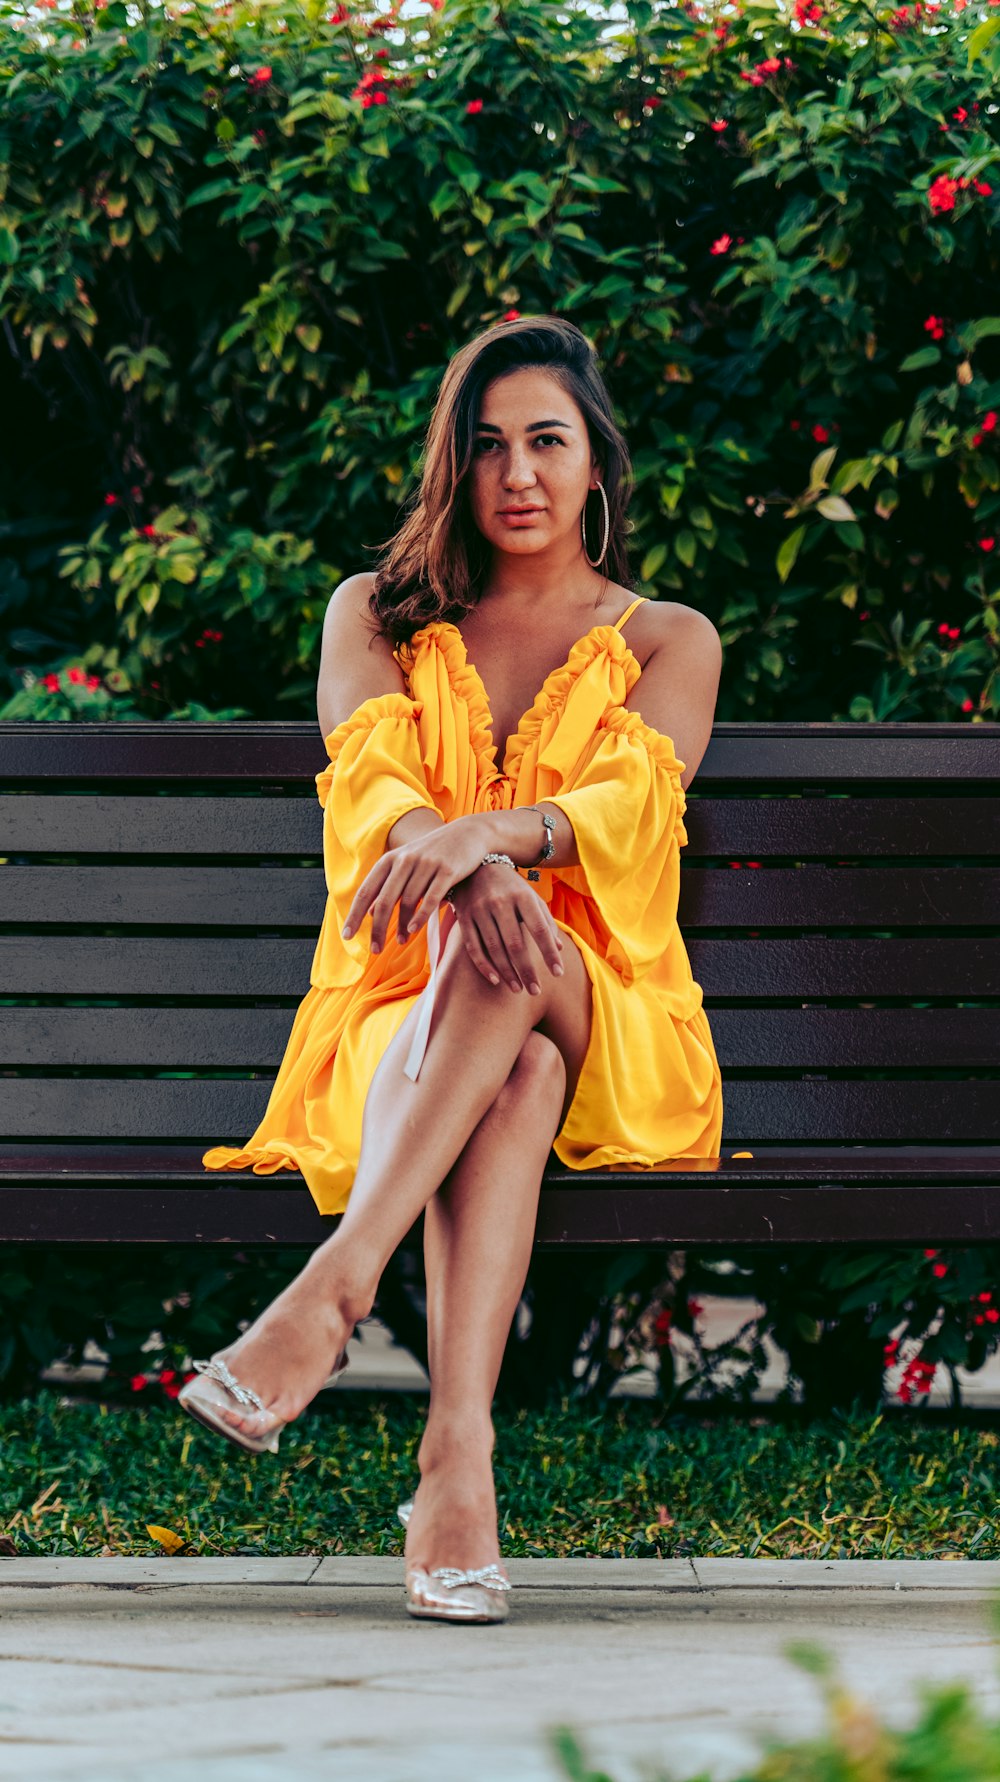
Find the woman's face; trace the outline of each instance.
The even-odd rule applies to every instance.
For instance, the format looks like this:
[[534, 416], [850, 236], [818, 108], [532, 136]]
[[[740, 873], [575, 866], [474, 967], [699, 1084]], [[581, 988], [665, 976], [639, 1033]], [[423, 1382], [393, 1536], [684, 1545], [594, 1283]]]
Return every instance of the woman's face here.
[[[596, 487], [599, 469], [592, 457], [583, 412], [560, 384], [541, 369], [524, 367], [494, 380], [484, 389], [468, 479], [472, 514], [483, 537], [505, 553], [527, 556], [549, 548], [560, 539], [571, 540], [582, 551], [580, 518], [590, 487]], [[504, 512], [519, 506], [536, 510], [519, 518]]]

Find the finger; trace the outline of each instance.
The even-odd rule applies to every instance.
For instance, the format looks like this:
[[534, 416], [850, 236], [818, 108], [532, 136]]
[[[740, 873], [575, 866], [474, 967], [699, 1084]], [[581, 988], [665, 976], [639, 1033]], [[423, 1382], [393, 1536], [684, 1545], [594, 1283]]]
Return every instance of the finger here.
[[532, 901], [540, 907], [522, 913], [522, 923], [535, 941], [543, 958], [553, 975], [564, 975], [558, 942], [560, 938], [558, 930], [542, 906], [540, 900], [536, 898]]
[[532, 994], [539, 993], [535, 964], [525, 945], [524, 931], [518, 918], [518, 912], [515, 906], [505, 905], [493, 915], [505, 952], [505, 956], [515, 976], [515, 983], [511, 986], [520, 990], [522, 986]]
[[369, 907], [380, 890], [391, 869], [392, 862], [382, 857], [365, 877], [358, 889], [349, 907], [342, 931], [344, 938], [349, 938], [360, 926]]
[[399, 910], [397, 928], [397, 938], [400, 945], [406, 945], [412, 938], [420, 924], [420, 917], [417, 907], [422, 898], [426, 898], [433, 880], [433, 874], [428, 876], [426, 872], [418, 878], [414, 870], [399, 897]]
[[460, 922], [462, 936], [468, 955], [478, 971], [495, 986], [499, 986], [501, 980], [485, 951], [478, 930], [472, 921]]
[[422, 899], [419, 909], [408, 916], [407, 928], [404, 932], [402, 912], [400, 918], [400, 933], [406, 932], [409, 939], [425, 923], [443, 903], [454, 881], [450, 874], [439, 869], [431, 877], [421, 895]]
[[493, 968], [512, 991], [519, 992], [522, 988], [518, 974], [508, 955], [504, 941], [495, 917], [491, 912], [484, 912], [481, 921], [481, 929], [487, 956]]

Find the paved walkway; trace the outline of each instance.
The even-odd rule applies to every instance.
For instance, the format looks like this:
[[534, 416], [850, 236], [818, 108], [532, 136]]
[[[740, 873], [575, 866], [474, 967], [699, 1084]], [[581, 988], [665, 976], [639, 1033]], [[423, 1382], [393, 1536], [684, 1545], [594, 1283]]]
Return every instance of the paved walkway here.
[[561, 1782], [562, 1773], [547, 1750], [545, 1731], [561, 1723], [577, 1729], [591, 1762], [606, 1765], [615, 1782], [633, 1782], [645, 1759], [684, 1779], [704, 1767], [720, 1782], [751, 1762], [765, 1736], [815, 1733], [823, 1719], [816, 1688], [783, 1654], [790, 1639], [816, 1639], [839, 1659], [842, 1677], [901, 1725], [911, 1718], [919, 1679], [967, 1678], [993, 1710], [1000, 1709], [1000, 1685], [988, 1613], [991, 1595], [1000, 1595], [1000, 1562], [514, 1560], [511, 1620], [499, 1627], [422, 1624], [405, 1615], [401, 1559], [109, 1559], [0, 1559], [0, 1741], [4, 1774], [47, 1782], [331, 1782]]

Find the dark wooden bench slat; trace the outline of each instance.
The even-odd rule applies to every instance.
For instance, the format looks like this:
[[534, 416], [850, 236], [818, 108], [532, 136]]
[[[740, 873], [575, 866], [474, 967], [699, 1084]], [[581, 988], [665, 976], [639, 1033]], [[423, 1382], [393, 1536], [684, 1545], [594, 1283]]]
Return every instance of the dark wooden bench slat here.
[[[144, 780], [158, 785], [184, 779], [209, 791], [208, 781], [241, 783], [309, 781], [328, 758], [318, 725], [310, 721], [269, 721], [85, 724], [0, 722], [0, 783], [35, 785], [52, 780], [71, 782]], [[940, 784], [943, 791], [1000, 781], [1000, 727], [962, 723], [853, 724], [842, 722], [717, 722], [697, 777], [702, 789], [718, 783], [752, 785], [854, 785], [877, 782]]]
[[[563, 1165], [552, 1151], [544, 1173], [546, 1183], [587, 1192], [641, 1180], [697, 1182], [718, 1175], [741, 1182], [774, 1182], [783, 1186], [873, 1182], [939, 1184], [946, 1180], [962, 1183], [1000, 1182], [1000, 1144], [978, 1145], [756, 1145], [752, 1157], [733, 1156], [727, 1144], [719, 1157], [671, 1159], [654, 1171], [574, 1171]], [[220, 1185], [258, 1187], [264, 1179], [251, 1172], [208, 1172], [202, 1167], [202, 1146], [189, 1143], [110, 1141], [105, 1137], [93, 1143], [8, 1141], [0, 1154], [0, 1196], [10, 1184], [87, 1185], [129, 1178], [137, 1187], [199, 1184], [210, 1189]], [[283, 1170], [266, 1179], [273, 1188], [298, 1195], [304, 1181], [298, 1171]]]
[[[730, 1079], [725, 1096], [723, 1143], [733, 1146], [740, 1140], [886, 1143], [912, 1141], [986, 1143], [997, 1130], [997, 1085], [994, 1080], [793, 1080]], [[0, 1129], [11, 1138], [191, 1138], [211, 1144], [239, 1144], [255, 1130], [264, 1114], [271, 1088], [270, 1080], [44, 1078], [0, 1078]]]
[[[537, 1247], [658, 1247], [792, 1243], [877, 1245], [905, 1241], [918, 1244], [990, 1244], [1000, 1240], [1000, 1200], [996, 1185], [844, 1185], [784, 1188], [776, 1183], [636, 1186], [635, 1179], [581, 1192], [580, 1186], [542, 1187], [535, 1240]], [[112, 1232], [116, 1241], [145, 1243], [314, 1244], [330, 1233], [336, 1222], [320, 1216], [308, 1194], [278, 1193], [272, 1187], [151, 1189], [120, 1186], [79, 1189], [5, 1187], [0, 1195], [0, 1242], [105, 1243]]]
[[[191, 854], [210, 862], [232, 856], [322, 856], [323, 812], [312, 781], [283, 795], [268, 792], [246, 797], [205, 794], [197, 781], [168, 795], [40, 792], [0, 795], [0, 854], [156, 855], [178, 860]], [[947, 797], [920, 793], [792, 798], [785, 795], [719, 798], [705, 792], [704, 761], [689, 796], [685, 821], [688, 843], [681, 858], [684, 865], [704, 855], [720, 859], [950, 857], [986, 858], [1000, 856], [1000, 798], [987, 792]]]
[[[98, 925], [195, 927], [304, 928], [315, 936], [323, 919], [327, 893], [322, 869], [273, 866], [92, 866], [74, 865], [10, 866], [3, 877], [2, 921], [6, 924]], [[1000, 868], [928, 866], [890, 869], [804, 866], [761, 870], [723, 868], [695, 869], [682, 873], [679, 906], [681, 929], [747, 926], [759, 928], [904, 927], [952, 928], [958, 926], [1000, 927]]]
[[[284, 1053], [296, 1011], [293, 1006], [252, 1008], [158, 1005], [110, 1008], [87, 1006], [0, 1007], [0, 1069], [102, 1068], [276, 1070]], [[713, 1038], [722, 1070], [753, 1070], [859, 1068], [944, 1070], [962, 1068], [1000, 1070], [1000, 1009], [808, 1008], [713, 1008], [710, 1015]]]
[[[904, 998], [988, 999], [1000, 996], [1000, 940], [988, 937], [914, 936], [889, 939], [873, 937], [705, 938], [685, 937], [693, 973], [707, 1000], [768, 1000]], [[301, 999], [307, 990], [315, 946], [314, 937], [67, 936], [43, 934], [0, 936], [0, 983], [6, 996], [208, 997], [253, 1000], [281, 997]]]

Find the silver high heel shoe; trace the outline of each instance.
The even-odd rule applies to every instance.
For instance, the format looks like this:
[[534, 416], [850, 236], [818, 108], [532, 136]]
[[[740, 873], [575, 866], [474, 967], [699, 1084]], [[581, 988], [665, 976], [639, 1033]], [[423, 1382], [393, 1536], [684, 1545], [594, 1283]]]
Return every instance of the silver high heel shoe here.
[[[280, 1434], [287, 1424], [278, 1418], [262, 1435], [255, 1436], [230, 1424], [220, 1413], [232, 1407], [232, 1400], [242, 1409], [252, 1407], [257, 1413], [266, 1417], [268, 1413], [259, 1396], [250, 1388], [238, 1382], [222, 1358], [217, 1356], [207, 1360], [194, 1360], [192, 1365], [198, 1377], [188, 1381], [179, 1394], [176, 1402], [206, 1428], [225, 1437], [250, 1453], [278, 1452]], [[345, 1346], [325, 1384], [330, 1386], [348, 1367], [348, 1358]]]
[[[508, 1618], [507, 1596], [512, 1586], [495, 1563], [484, 1567], [466, 1570], [448, 1567], [435, 1568], [429, 1572], [423, 1567], [407, 1568], [406, 1575], [407, 1611], [413, 1617], [480, 1623], [502, 1622]], [[412, 1498], [397, 1507], [397, 1515], [404, 1528], [408, 1524], [414, 1505]]]

